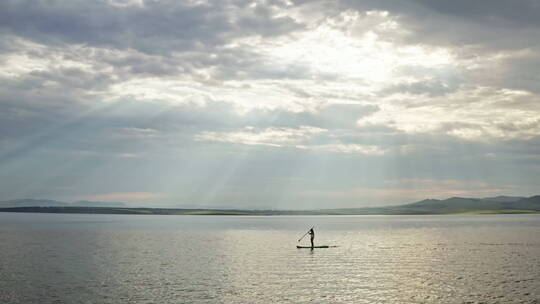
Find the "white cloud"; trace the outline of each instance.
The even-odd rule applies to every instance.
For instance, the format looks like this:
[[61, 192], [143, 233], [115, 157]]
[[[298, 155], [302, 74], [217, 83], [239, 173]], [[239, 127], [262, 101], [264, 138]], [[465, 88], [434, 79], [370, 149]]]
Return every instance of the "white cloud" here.
[[245, 127], [242, 131], [232, 132], [203, 132], [195, 137], [198, 141], [214, 141], [250, 145], [260, 145], [281, 147], [288, 146], [295, 146], [312, 138], [312, 137], [326, 132], [328, 130], [314, 127], [302, 126], [298, 128], [278, 128], [274, 127], [258, 130], [252, 127]]
[[510, 103], [512, 99], [525, 97], [533, 99], [538, 98], [527, 92], [505, 89], [482, 87], [456, 92], [434, 100], [430, 98], [414, 96], [402, 96], [398, 99], [389, 98], [382, 101], [379, 105], [381, 110], [361, 119], [356, 123], [360, 127], [366, 127], [380, 125], [391, 127], [409, 134], [444, 134], [474, 141], [520, 139], [527, 140], [540, 135], [540, 104], [532, 111], [527, 103], [522, 107], [518, 104], [511, 108], [505, 106], [506, 101]]
[[336, 143], [320, 144], [319, 141], [333, 140], [337, 135], [325, 129], [314, 127], [302, 126], [298, 128], [277, 128], [273, 127], [264, 129], [258, 129], [251, 127], [246, 127], [242, 131], [230, 132], [211, 132], [207, 131], [196, 135], [195, 139], [199, 141], [210, 141], [249, 145], [258, 145], [280, 147], [287, 147], [307, 150], [327, 152], [366, 155], [383, 155], [389, 152], [389, 150], [376, 145], [344, 143]]
[[308, 150], [321, 151], [339, 153], [353, 154], [362, 155], [383, 155], [389, 152], [390, 149], [381, 148], [380, 146], [374, 145], [347, 144], [330, 144], [320, 145], [314, 144], [316, 145], [300, 145], [296, 146], [297, 148], [308, 149]]

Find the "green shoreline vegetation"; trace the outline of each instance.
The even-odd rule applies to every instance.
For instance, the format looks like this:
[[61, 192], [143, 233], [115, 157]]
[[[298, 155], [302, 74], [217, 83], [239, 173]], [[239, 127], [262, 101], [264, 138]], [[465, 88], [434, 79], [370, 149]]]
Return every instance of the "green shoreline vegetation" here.
[[530, 210], [480, 210], [476, 211], [472, 211], [461, 213], [460, 214], [465, 215], [472, 214], [470, 215], [483, 214], [533, 214], [540, 213], [540, 211]]

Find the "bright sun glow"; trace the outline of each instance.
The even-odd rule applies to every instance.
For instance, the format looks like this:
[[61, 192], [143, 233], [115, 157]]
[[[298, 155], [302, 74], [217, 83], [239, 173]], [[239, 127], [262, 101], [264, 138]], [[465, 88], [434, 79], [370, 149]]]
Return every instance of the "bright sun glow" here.
[[[282, 108], [291, 111], [308, 111], [314, 109], [319, 103], [359, 103], [358, 99], [351, 100], [350, 96], [366, 96], [373, 95], [388, 85], [402, 81], [414, 81], [423, 76], [405, 74], [402, 70], [408, 68], [445, 69], [454, 66], [454, 58], [447, 50], [430, 48], [419, 46], [399, 46], [385, 40], [381, 35], [386, 31], [400, 31], [398, 23], [386, 12], [377, 11], [362, 15], [350, 12], [346, 12], [333, 19], [327, 19], [313, 29], [290, 36], [280, 37], [272, 39], [256, 37], [242, 38], [228, 44], [227, 48], [231, 50], [247, 46], [258, 51], [262, 55], [260, 63], [255, 70], [238, 72], [246, 77], [251, 74], [277, 77], [286, 79], [262, 80], [225, 79], [222, 83], [207, 85], [203, 79], [211, 78], [216, 72], [215, 68], [200, 69], [197, 73], [201, 79], [170, 78], [166, 79], [150, 78], [130, 80], [112, 86], [112, 94], [118, 98], [133, 97], [143, 100], [173, 103], [202, 103], [206, 100], [223, 101], [236, 104], [241, 113], [254, 108]], [[292, 94], [289, 87], [301, 89], [314, 96], [328, 95], [324, 98], [309, 98]]]
[[[315, 77], [345, 79], [350, 81], [359, 80], [369, 86], [373, 91], [390, 82], [394, 82], [403, 76], [395, 73], [400, 66], [412, 66], [431, 67], [452, 64], [452, 57], [449, 52], [443, 49], [432, 50], [418, 46], [397, 46], [387, 41], [373, 30], [367, 30], [357, 33], [353, 30], [362, 26], [363, 18], [357, 13], [345, 13], [340, 16], [342, 21], [338, 23], [331, 19], [312, 30], [288, 41], [283, 41], [276, 45], [269, 45], [265, 49], [269, 56], [269, 60], [283, 65], [303, 65], [308, 67], [312, 70]], [[397, 28], [398, 24], [391, 20], [386, 12], [378, 12], [362, 17], [368, 19], [375, 14], [378, 18], [379, 26]], [[352, 29], [344, 32], [343, 28]]]

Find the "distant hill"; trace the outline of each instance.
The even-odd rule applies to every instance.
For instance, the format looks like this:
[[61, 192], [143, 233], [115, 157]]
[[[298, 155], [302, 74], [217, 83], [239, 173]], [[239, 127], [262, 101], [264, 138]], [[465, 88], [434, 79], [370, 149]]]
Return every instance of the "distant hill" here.
[[515, 202], [501, 202], [501, 208], [506, 209], [514, 209], [531, 210], [540, 211], [540, 195], [536, 195], [531, 197], [522, 199]]
[[0, 201], [0, 208], [26, 207], [61, 207], [70, 206], [70, 203], [61, 202], [53, 200], [37, 199], [18, 199], [14, 200]]
[[355, 208], [331, 209], [319, 210], [325, 214], [381, 214], [385, 215], [400, 214], [448, 214], [471, 213], [540, 213], [540, 196], [534, 196], [529, 198], [521, 197], [499, 196], [490, 198], [468, 198], [454, 197], [442, 200], [434, 199], [426, 199], [418, 202], [402, 205], [372, 208]]
[[40, 199], [19, 199], [15, 200], [0, 201], [0, 208], [5, 208], [28, 207], [124, 207], [127, 205], [125, 203], [117, 202], [100, 202], [82, 201], [78, 201], [73, 203], [69, 203], [52, 200]]
[[534, 211], [539, 212], [540, 210], [540, 196], [534, 196], [529, 198], [511, 197], [500, 197], [483, 199], [465, 198], [461, 198], [455, 197], [444, 200], [432, 200], [428, 202], [425, 201], [402, 206], [410, 210], [421, 210], [436, 213], [448, 214], [449, 213], [483, 212], [491, 211], [495, 213], [501, 213]]
[[483, 198], [482, 200], [486, 201], [501, 202], [515, 202], [526, 198], [526, 197], [508, 196], [499, 196], [495, 197]]
[[53, 213], [86, 213], [109, 214], [166, 214], [189, 215], [407, 215], [440, 214], [499, 214], [522, 213], [540, 213], [540, 195], [529, 197], [517, 197], [501, 196], [490, 198], [468, 198], [454, 197], [442, 200], [428, 199], [409, 204], [395, 206], [368, 208], [353, 208], [310, 210], [242, 210], [220, 209], [190, 209], [156, 208], [127, 208], [124, 203], [111, 203], [80, 201], [72, 204], [49, 200], [15, 200], [0, 202], [0, 212], [30, 212]]

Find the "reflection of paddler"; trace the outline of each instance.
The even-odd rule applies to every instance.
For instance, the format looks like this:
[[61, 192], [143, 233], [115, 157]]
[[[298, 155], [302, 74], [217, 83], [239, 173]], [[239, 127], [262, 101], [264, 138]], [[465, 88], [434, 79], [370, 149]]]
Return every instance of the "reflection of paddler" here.
[[311, 228], [308, 232], [310, 235], [311, 246], [313, 249], [314, 245], [314, 240], [315, 234], [313, 228]]

